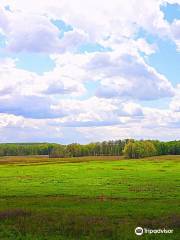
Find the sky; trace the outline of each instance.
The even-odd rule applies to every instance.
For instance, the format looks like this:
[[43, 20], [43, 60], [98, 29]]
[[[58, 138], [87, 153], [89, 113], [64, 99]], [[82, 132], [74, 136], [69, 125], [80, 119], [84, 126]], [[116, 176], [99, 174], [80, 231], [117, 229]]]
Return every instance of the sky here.
[[19, 0], [0, 0], [0, 142], [56, 142], [65, 144], [75, 142], [84, 143], [116, 139], [134, 138], [139, 139], [157, 139], [165, 141], [180, 139], [180, 0], [112, 0], [50, 0], [29, 1]]

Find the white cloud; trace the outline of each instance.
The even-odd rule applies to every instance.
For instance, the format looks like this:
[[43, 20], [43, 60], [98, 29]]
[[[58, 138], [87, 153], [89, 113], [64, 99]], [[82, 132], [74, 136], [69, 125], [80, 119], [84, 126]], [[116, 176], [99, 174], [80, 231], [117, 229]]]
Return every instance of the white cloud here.
[[0, 62], [0, 112], [4, 113], [24, 116], [30, 118], [54, 118], [59, 117], [64, 115], [63, 111], [60, 110], [55, 112], [52, 106], [58, 102], [57, 96], [62, 96], [67, 95], [70, 97], [77, 96], [84, 93], [85, 89], [81, 83], [75, 82], [71, 79], [62, 75], [57, 75], [57, 71], [53, 72], [54, 71], [45, 73], [41, 76], [37, 74], [20, 69], [16, 69], [16, 61], [11, 59], [5, 59]]
[[162, 0], [162, 2], [172, 4], [180, 4], [180, 0]]
[[[11, 30], [12, 32], [9, 40], [12, 46], [16, 51], [21, 46], [18, 43], [22, 38], [25, 39], [30, 38], [28, 42], [32, 49], [32, 43], [39, 37], [47, 35], [49, 40], [50, 39], [54, 41], [54, 47], [48, 40], [43, 39], [49, 47], [49, 51], [56, 47], [58, 44], [58, 32], [55, 26], [52, 26], [51, 19], [61, 19], [72, 25], [74, 29], [81, 29], [76, 32], [68, 34], [69, 40], [65, 39], [69, 43], [71, 49], [72, 43], [76, 46], [77, 40], [83, 41], [86, 36], [93, 42], [99, 42], [109, 38], [115, 41], [121, 36], [122, 37], [130, 38], [141, 28], [142, 28], [151, 33], [162, 37], [170, 35], [170, 25], [165, 21], [163, 13], [160, 10], [160, 5], [163, 1], [157, 0], [146, 1], [140, 0], [132, 0], [128, 2], [117, 0], [112, 1], [108, 0], [90, 1], [77, 0], [73, 1], [69, 0], [63, 0], [59, 1], [55, 0], [49, 1], [45, 0], [39, 1], [32, 0], [31, 2], [25, 2], [21, 0], [7, 0], [5, 5], [9, 4], [12, 10], [12, 20], [10, 21], [12, 26]], [[42, 46], [38, 45], [37, 50], [42, 51], [46, 49], [43, 43]], [[23, 27], [25, 20], [27, 29]], [[17, 39], [17, 43], [15, 43], [13, 39]], [[27, 50], [30, 50], [27, 45]], [[23, 42], [23, 48], [25, 43]]]
[[0, 33], [3, 33], [4, 35], [4, 33], [8, 27], [8, 20], [6, 15], [4, 9], [0, 8]]
[[111, 98], [120, 98], [131, 99], [150, 100], [157, 99], [167, 97], [172, 97], [174, 94], [174, 89], [169, 80], [163, 75], [158, 73], [154, 68], [149, 66], [139, 55], [133, 41], [133, 45], [129, 44], [132, 49], [134, 45], [134, 53], [132, 50], [132, 54], [128, 54], [122, 49], [117, 49], [111, 52], [94, 53], [84, 54], [72, 54], [56, 55], [52, 56], [56, 63], [54, 74], [59, 72], [67, 77], [77, 83], [88, 84], [95, 84], [96, 88], [94, 89], [96, 96], [100, 97]]
[[170, 109], [175, 112], [179, 112], [180, 114], [180, 84], [178, 85], [177, 86], [176, 90], [175, 95], [170, 104]]
[[156, 52], [157, 48], [157, 46], [153, 44], [149, 44], [145, 39], [141, 38], [139, 38], [139, 40], [138, 38], [136, 42], [135, 40], [135, 43], [139, 51], [143, 52], [147, 55], [150, 55]]
[[[76, 0], [45, 0], [41, 1], [7, 0], [1, 0], [1, 6], [9, 5], [11, 11], [0, 10], [0, 32], [6, 35], [6, 54], [25, 52], [47, 53], [55, 63], [54, 69], [41, 75], [17, 68], [16, 61], [9, 58], [0, 61], [0, 131], [1, 141], [13, 141], [18, 134], [18, 141], [31, 141], [29, 139], [71, 142], [76, 140], [81, 142], [107, 139], [136, 137], [169, 139], [178, 136], [180, 119], [179, 112], [180, 107], [179, 88], [175, 91], [170, 81], [163, 75], [147, 64], [145, 60], [150, 55], [156, 53], [157, 47], [138, 35], [139, 29], [162, 38], [168, 38], [172, 40], [179, 46], [179, 21], [175, 20], [171, 25], [164, 19], [164, 15], [159, 6], [166, 1], [156, 0], [147, 1], [141, 0], [122, 1], [118, 0], [111, 1], [107, 0], [92, 1]], [[165, 110], [143, 107], [144, 100], [155, 100], [165, 98], [172, 98], [169, 109]], [[77, 50], [82, 44], [86, 43], [99, 44], [108, 48], [109, 52], [78, 53]], [[53, 24], [53, 20], [62, 20], [74, 29], [61, 35], [61, 29]], [[169, 0], [165, 2], [178, 2], [178, 0]], [[146, 56], [144, 60], [141, 53]]]
[[[77, 108], [72, 114], [61, 119], [29, 119], [7, 114], [0, 114], [0, 125], [1, 141], [31, 141], [29, 140], [44, 141], [45, 138], [46, 141], [66, 143], [73, 142], [82, 142], [100, 141], [112, 139], [129, 138], [148, 139], [146, 138], [155, 139], [161, 139], [165, 140], [178, 139], [180, 132], [180, 114], [172, 112], [171, 110], [163, 110], [148, 108], [141, 108], [144, 114], [140, 119], [135, 115], [124, 116], [120, 117], [116, 115], [112, 115], [113, 111], [118, 107], [120, 109], [124, 107], [126, 111], [131, 112], [131, 108], [140, 108], [140, 106], [129, 103], [116, 104], [108, 100], [102, 100], [99, 105], [95, 98], [81, 104], [82, 112]], [[73, 111], [73, 107], [81, 103], [76, 101], [71, 105], [64, 101], [64, 107], [69, 106], [69, 111]], [[97, 112], [92, 111], [88, 111], [88, 106], [94, 107], [96, 102]], [[106, 104], [108, 108], [104, 108]], [[107, 117], [109, 113], [109, 119]]]
[[[59, 38], [58, 36], [60, 33], [57, 27], [52, 24], [46, 17], [33, 15], [27, 16], [19, 12], [15, 14], [13, 13], [10, 19], [10, 25], [9, 30], [7, 33], [7, 47], [9, 51], [16, 52], [26, 51], [29, 52], [40, 52], [57, 51], [57, 49], [59, 45]], [[25, 23], [26, 25], [28, 27], [25, 27]]]
[[111, 53], [99, 53], [94, 56], [87, 65], [87, 70], [95, 73], [96, 78], [101, 80], [101, 84], [97, 91], [97, 96], [101, 97], [114, 98], [120, 97], [140, 99], [141, 100], [151, 100], [166, 97], [170, 97], [174, 95], [174, 90], [171, 84], [166, 77], [160, 74], [154, 69], [146, 64], [143, 59], [139, 57], [126, 54], [127, 55], [121, 55], [121, 53], [115, 51]]
[[173, 38], [175, 42], [177, 47], [177, 51], [179, 51], [180, 53], [180, 20], [174, 20], [171, 26], [172, 32], [172, 38]]
[[31, 119], [25, 118], [21, 116], [17, 116], [10, 114], [4, 114], [0, 113], [0, 142], [42, 142], [46, 141], [53, 142], [59, 142], [62, 137], [62, 129], [57, 127], [53, 127], [49, 125], [48, 126], [47, 120], [41, 119]]
[[0, 15], [0, 26], [6, 36], [6, 49], [10, 52], [16, 52], [14, 53], [23, 52], [36, 52], [41, 53], [39, 52], [48, 53], [61, 53], [67, 51], [75, 51], [77, 47], [88, 40], [87, 35], [83, 31], [78, 29], [74, 29], [71, 31], [64, 34], [64, 37], [61, 37], [61, 29], [54, 25], [48, 17], [44, 15], [30, 13], [26, 14], [22, 11], [18, 11], [12, 12], [1, 10]]
[[124, 113], [127, 113], [127, 115], [134, 116], [141, 116], [143, 115], [143, 111], [142, 107], [138, 104], [133, 102], [126, 102], [122, 104], [123, 109], [122, 107]]
[[[20, 69], [16, 68], [16, 60], [8, 58], [0, 61], [0, 76], [1, 80], [0, 89], [0, 97], [6, 95], [15, 94], [25, 96], [29, 96], [34, 95], [41, 96], [45, 94], [57, 94], [61, 95], [68, 94], [73, 94], [78, 95], [83, 94], [85, 90], [83, 85], [77, 81], [77, 79], [74, 80], [73, 75], [67, 75], [61, 71], [61, 67], [56, 68], [50, 72], [45, 72], [42, 76], [35, 73]], [[56, 92], [54, 92], [53, 86], [56, 87]], [[63, 66], [62, 69], [63, 71]]]

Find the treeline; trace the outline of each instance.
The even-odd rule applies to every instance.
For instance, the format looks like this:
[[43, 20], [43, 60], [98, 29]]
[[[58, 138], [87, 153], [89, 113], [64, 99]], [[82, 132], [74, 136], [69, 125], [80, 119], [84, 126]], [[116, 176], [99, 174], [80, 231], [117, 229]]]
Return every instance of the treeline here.
[[93, 156], [118, 156], [123, 155], [128, 158], [141, 158], [150, 156], [171, 154], [176, 155], [180, 155], [180, 141], [163, 142], [152, 140], [139, 140], [139, 141], [131, 139], [126, 139], [124, 140], [110, 141], [106, 141], [87, 144], [79, 144], [75, 143], [67, 145], [58, 144], [42, 143], [16, 143], [0, 144], [0, 156], [10, 156], [43, 155], [48, 155], [52, 158], [65, 157], [70, 157]]
[[62, 145], [55, 145], [51, 150], [49, 156], [53, 158], [58, 157], [69, 157], [92, 156], [101, 156], [105, 155], [116, 156], [123, 155], [128, 158], [140, 158], [153, 156], [158, 155], [168, 155], [166, 154], [180, 155], [180, 141], [176, 141], [164, 142], [149, 140], [142, 140], [138, 141], [131, 139], [130, 140], [126, 139], [126, 140], [111, 141], [107, 141], [87, 144], [85, 145], [76, 144]]
[[108, 141], [86, 144], [84, 145], [75, 143], [67, 145], [58, 144], [40, 143], [14, 143], [0, 144], [0, 156], [5, 156], [38, 155], [48, 155], [51, 157], [72, 157], [87, 156], [114, 155], [114, 156], [118, 155], [122, 155], [123, 150], [125, 145], [128, 141], [129, 140], [118, 140], [116, 141]]
[[160, 155], [180, 155], [180, 141], [176, 141], [164, 142], [149, 140], [140, 141], [130, 140], [125, 146], [124, 150], [123, 151], [125, 157], [130, 158], [140, 158], [153, 156]]
[[123, 150], [125, 146], [128, 142], [129, 141], [127, 138], [126, 140], [108, 141], [99, 142], [87, 144], [84, 145], [75, 143], [74, 144], [64, 145], [55, 145], [52, 149], [49, 155], [51, 157], [71, 157], [90, 156], [114, 156], [118, 156], [123, 154]]
[[55, 144], [41, 143], [8, 143], [4, 144], [0, 144], [0, 156], [18, 156], [35, 155], [49, 155], [52, 150], [52, 149]]

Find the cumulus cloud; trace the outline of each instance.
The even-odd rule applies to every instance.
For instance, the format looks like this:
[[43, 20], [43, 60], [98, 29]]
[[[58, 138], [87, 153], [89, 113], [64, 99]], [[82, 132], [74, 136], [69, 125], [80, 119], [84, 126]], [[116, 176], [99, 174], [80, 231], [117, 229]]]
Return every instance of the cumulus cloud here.
[[59, 142], [62, 137], [62, 129], [59, 127], [53, 127], [49, 125], [48, 124], [48, 120], [44, 119], [33, 119], [25, 118], [21, 116], [16, 116], [12, 114], [4, 114], [0, 113], [0, 136], [1, 134], [0, 142], [45, 142], [43, 141], [52, 142]]
[[139, 104], [132, 102], [126, 102], [122, 104], [122, 106], [123, 112], [130, 116], [143, 116], [143, 109], [140, 104]]
[[[16, 2], [10, 0], [5, 3], [10, 5], [12, 10], [11, 17], [9, 18], [10, 24], [10, 29], [8, 34], [9, 42], [9, 48], [14, 51], [27, 50], [51, 52], [65, 51], [65, 49], [72, 49], [88, 39], [93, 42], [104, 42], [109, 43], [109, 40], [116, 41], [120, 37], [130, 38], [142, 28], [151, 33], [162, 37], [166, 37], [170, 35], [170, 27], [168, 23], [164, 18], [164, 14], [160, 9], [160, 5], [162, 1], [153, 0], [149, 1], [137, 0], [132, 0], [130, 4], [127, 2], [116, 0], [112, 2], [108, 0], [106, 1], [101, 0], [97, 1], [88, 1], [76, 0], [72, 2], [71, 0], [61, 1], [54, 0], [50, 1], [38, 1], [32, 0], [31, 3], [25, 3], [21, 0], [16, 0]], [[56, 26], [52, 24], [51, 19], [57, 20], [59, 19], [64, 21], [73, 26], [74, 30], [65, 34], [66, 35], [64, 39], [59, 40], [59, 32]], [[24, 21], [28, 27], [24, 27]], [[40, 43], [36, 42], [41, 38]]]
[[62, 38], [61, 33], [61, 29], [54, 25], [52, 21], [48, 17], [44, 15], [33, 14], [25, 14], [21, 11], [10, 12], [6, 12], [1, 10], [0, 15], [0, 26], [6, 36], [6, 47], [9, 52], [16, 52], [14, 53], [22, 52], [53, 53], [57, 52], [61, 53], [67, 51], [74, 51], [78, 46], [87, 41], [87, 36], [82, 30], [74, 29], [69, 32], [66, 32]]
[[[0, 32], [5, 38], [5, 46], [3, 54], [10, 56], [0, 59], [0, 136], [7, 135], [0, 140], [9, 141], [15, 140], [14, 135], [21, 141], [39, 140], [71, 142], [76, 141], [84, 142], [114, 138], [160, 138], [166, 139], [178, 136], [180, 118], [179, 113], [179, 87], [175, 90], [170, 80], [147, 63], [149, 55], [155, 54], [158, 48], [155, 44], [152, 44], [139, 33], [141, 30], [158, 38], [171, 40], [179, 47], [179, 20], [176, 20], [171, 24], [166, 21], [160, 8], [161, 4], [178, 2], [178, 0], [153, 0], [149, 1], [139, 0], [132, 0], [131, 3], [119, 0], [109, 1], [57, 0], [30, 1], [16, 0], [1, 0], [2, 9], [0, 11]], [[18, 55], [25, 53], [45, 54], [51, 58], [55, 65], [54, 69], [41, 75], [17, 67]], [[170, 99], [170, 105], [168, 109], [161, 109], [143, 106], [149, 102], [164, 98]], [[60, 20], [71, 26], [70, 31], [64, 33], [63, 26], [58, 26], [53, 22]], [[95, 46], [91, 53], [80, 50], [84, 43]], [[98, 52], [98, 46], [102, 46], [103, 52]], [[10, 12], [4, 9], [9, 4]]]
[[173, 99], [172, 97], [172, 101], [170, 103], [170, 109], [174, 111], [175, 112], [179, 112], [180, 114], [180, 84], [179, 84], [176, 89], [175, 95]]
[[180, 20], [174, 20], [171, 26], [172, 32], [172, 36], [175, 42], [177, 47], [177, 51], [179, 51], [180, 53]]
[[[9, 31], [7, 36], [8, 42], [7, 47], [9, 51], [16, 52], [24, 51], [35, 52], [39, 52], [54, 51], [58, 48], [59, 40], [58, 36], [59, 32], [58, 28], [49, 22], [46, 18], [42, 16], [38, 17], [33, 15], [29, 17], [25, 16], [21, 16], [21, 14], [16, 15], [18, 16], [12, 16], [11, 25], [10, 31]], [[25, 27], [24, 23], [25, 23], [27, 27]]]
[[61, 109], [54, 111], [52, 106], [56, 104], [58, 100], [54, 96], [58, 94], [60, 96], [66, 95], [73, 96], [73, 95], [78, 96], [79, 94], [84, 92], [84, 86], [80, 83], [74, 83], [72, 79], [67, 78], [63, 77], [58, 77], [55, 70], [55, 72], [45, 73], [41, 76], [37, 74], [20, 69], [16, 69], [16, 61], [11, 59], [5, 59], [0, 62], [0, 112], [23, 116], [29, 118], [53, 118], [60, 117], [64, 115], [63, 111]]
[[142, 59], [142, 58], [126, 54], [127, 55], [118, 55], [114, 52], [112, 53], [99, 53], [94, 56], [87, 65], [87, 69], [90, 71], [94, 71], [97, 77], [97, 78], [101, 79], [101, 84], [96, 93], [98, 97], [113, 98], [118, 97], [133, 98], [143, 100], [151, 100], [166, 97], [172, 97], [174, 93], [174, 90], [171, 84], [166, 77], [160, 74], [154, 69], [146, 64]]
[[7, 17], [3, 8], [0, 8], [0, 33], [4, 33], [8, 27], [8, 21]]
[[125, 53], [123, 49], [118, 49], [108, 52], [97, 53], [81, 54], [70, 54], [58, 55], [52, 56], [56, 63], [56, 70], [67, 76], [77, 82], [86, 83], [91, 83], [96, 82], [96, 96], [100, 97], [111, 98], [132, 98], [142, 100], [152, 100], [167, 97], [172, 97], [174, 93], [174, 89], [171, 83], [164, 75], [160, 74], [152, 67], [151, 67], [141, 58], [136, 50], [130, 54]]
[[44, 91], [45, 94], [53, 95], [56, 94], [67, 94], [71, 93], [75, 91], [76, 93], [77, 89], [76, 85], [67, 87], [65, 86], [64, 85], [61, 81], [60, 83], [56, 82], [58, 83], [53, 83], [48, 86], [47, 90]]
[[11, 97], [3, 98], [0, 99], [0, 112], [2, 113], [6, 113], [15, 115], [19, 116], [23, 116], [27, 118], [41, 119], [52, 118], [62, 117], [64, 114], [61, 110], [57, 111], [54, 111], [51, 105], [52, 104], [52, 100], [44, 97], [32, 96], [19, 96], [15, 95], [15, 96], [12, 95]]
[[81, 82], [79, 82], [76, 76], [65, 74], [62, 67], [62, 74], [61, 72], [61, 68], [57, 67], [50, 72], [46, 72], [42, 75], [39, 75], [33, 72], [30, 72], [16, 67], [16, 60], [7, 58], [0, 61], [0, 89], [0, 95], [7, 95], [11, 93], [14, 94], [26, 96], [31, 95], [41, 95], [46, 93], [49, 94], [71, 94], [75, 93], [76, 95], [84, 93], [85, 89]]
[[139, 40], [138, 38], [136, 42], [135, 40], [135, 43], [139, 51], [143, 52], [147, 55], [150, 55], [156, 52], [157, 48], [158, 47], [154, 44], [149, 44], [145, 39], [141, 38], [139, 38]]
[[162, 0], [163, 3], [175, 4], [179, 4], [180, 6], [180, 0]]
[[131, 118], [142, 117], [143, 113], [141, 106], [137, 104], [130, 102], [123, 102], [115, 100], [107, 99], [98, 99], [97, 97], [93, 97], [86, 100], [70, 100], [66, 99], [62, 100], [56, 105], [52, 106], [54, 110], [63, 110], [66, 115], [64, 117], [55, 119], [51, 124], [66, 127], [82, 127], [95, 126], [93, 127], [104, 126], [117, 125], [122, 124], [131, 120]]
[[132, 0], [130, 4], [127, 2], [116, 0], [113, 1], [113, 5], [110, 0], [102, 1], [104, 0], [94, 1], [96, 0], [89, 1], [77, 0], [73, 1], [69, 0], [61, 0], [63, 1], [54, 0], [50, 1], [46, 0], [42, 1], [38, 1], [32, 0], [30, 4], [30, 2], [25, 3], [23, 0], [16, 0], [16, 2], [9, 0], [10, 1], [3, 1], [7, 3], [12, 7], [13, 10], [17, 10], [22, 9], [26, 14], [31, 13], [47, 14], [47, 16], [57, 18], [62, 17], [71, 24], [81, 29], [83, 29], [91, 35], [98, 37], [101, 35], [105, 36], [110, 33], [112, 34], [118, 34], [120, 33], [127, 36], [133, 33], [137, 25], [143, 26], [145, 28], [149, 30], [156, 30], [156, 33], [162, 29], [166, 29], [166, 23], [163, 18], [163, 15], [159, 7], [163, 1], [155, 0], [148, 1], [138, 0]]

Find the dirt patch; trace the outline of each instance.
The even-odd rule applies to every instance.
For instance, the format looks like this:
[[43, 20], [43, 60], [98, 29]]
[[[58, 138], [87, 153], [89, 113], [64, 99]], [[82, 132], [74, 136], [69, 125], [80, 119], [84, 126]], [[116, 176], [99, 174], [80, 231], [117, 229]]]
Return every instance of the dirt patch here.
[[175, 215], [175, 214], [173, 215], [160, 218], [150, 219], [145, 219], [144, 222], [144, 226], [148, 227], [148, 228], [152, 227], [150, 228], [161, 228], [159, 227], [164, 228], [164, 227], [167, 228], [179, 228], [180, 226], [180, 215]]
[[9, 210], [0, 211], [0, 220], [4, 220], [10, 218], [25, 217], [26, 217], [31, 215], [31, 213], [22, 209], [7, 209]]
[[152, 190], [155, 191], [159, 191], [159, 189], [153, 188], [151, 187], [153, 186], [136, 186], [138, 187], [131, 186], [133, 187], [129, 187], [129, 191], [132, 192], [152, 192]]
[[29, 180], [33, 178], [33, 177], [29, 175], [24, 175], [26, 176], [16, 176], [17, 179], [25, 179]]
[[48, 158], [48, 156], [6, 156], [4, 157], [0, 157], [0, 165], [2, 164], [12, 165], [14, 164], [20, 166], [24, 166], [35, 165], [50, 164], [55, 163], [53, 164], [62, 163], [79, 163], [83, 162], [100, 161], [118, 161], [123, 159], [123, 157], [121, 156], [92, 156], [80, 157], [62, 158]]
[[123, 168], [116, 167], [111, 169], [115, 170], [126, 170], [128, 169], [124, 168]]

